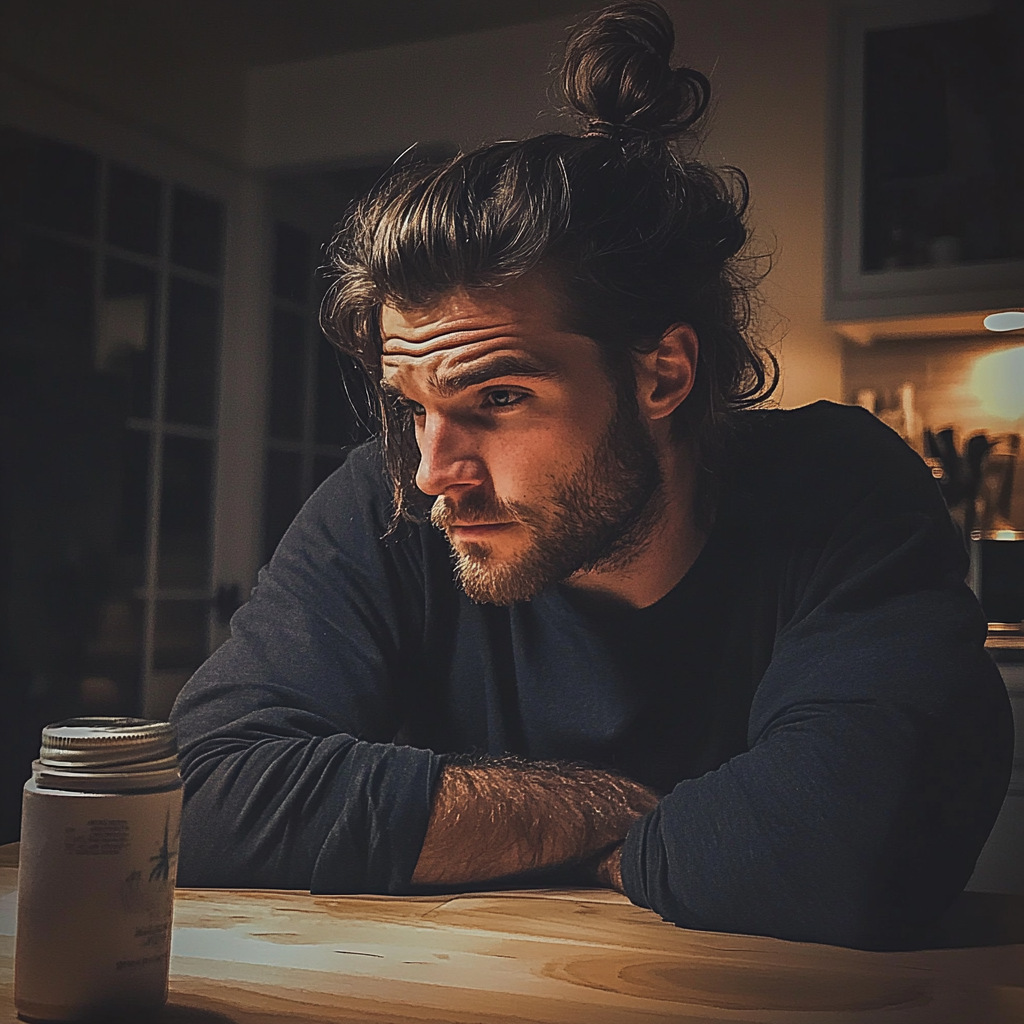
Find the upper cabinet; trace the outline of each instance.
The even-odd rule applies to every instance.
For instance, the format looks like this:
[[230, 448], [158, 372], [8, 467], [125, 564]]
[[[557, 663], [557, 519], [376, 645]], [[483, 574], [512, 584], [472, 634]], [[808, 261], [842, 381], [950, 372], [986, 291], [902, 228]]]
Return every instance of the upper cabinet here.
[[832, 322], [888, 317], [911, 318], [1024, 305], [1024, 1], [1013, 0], [895, 0], [882, 6], [846, 5], [838, 7], [832, 89], [832, 126], [825, 315]]

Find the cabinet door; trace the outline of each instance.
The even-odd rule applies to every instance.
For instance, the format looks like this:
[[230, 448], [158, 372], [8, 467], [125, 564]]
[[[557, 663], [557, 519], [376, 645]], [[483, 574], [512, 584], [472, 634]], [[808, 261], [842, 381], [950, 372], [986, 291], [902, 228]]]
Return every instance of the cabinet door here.
[[1018, 126], [1024, 122], [1024, 87], [1019, 58], [1024, 41], [1024, 15], [1016, 4], [996, 4], [988, 0], [900, 0], [884, 6], [838, 8], [838, 46], [834, 58], [829, 229], [826, 317], [832, 320], [921, 315], [1003, 308], [1024, 303], [1024, 139]]
[[1008, 792], [988, 842], [982, 852], [968, 888], [972, 890], [1024, 894], [1024, 664], [1002, 664], [1000, 668], [1009, 693], [1015, 724], [1015, 744], [1014, 765]]

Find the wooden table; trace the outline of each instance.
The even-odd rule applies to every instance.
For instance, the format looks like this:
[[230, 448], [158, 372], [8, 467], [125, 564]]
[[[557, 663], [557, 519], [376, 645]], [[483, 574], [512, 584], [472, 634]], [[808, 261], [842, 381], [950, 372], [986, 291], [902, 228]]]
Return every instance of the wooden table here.
[[[1002, 944], [901, 953], [872, 953], [756, 937], [688, 931], [673, 927], [614, 893], [601, 890], [527, 891], [417, 898], [317, 897], [304, 892], [181, 889], [176, 900], [169, 1005], [160, 1019], [171, 1024], [268, 1024], [285, 1021], [378, 1022], [434, 1021], [485, 1024], [524, 1021], [630, 1024], [634, 1022], [727, 1021], [817, 1024], [958, 1024], [1024, 1022], [1024, 915], [1015, 897], [972, 901], [954, 924], [964, 941], [988, 941]], [[0, 1022], [13, 1021], [13, 948], [16, 850], [0, 848]]]

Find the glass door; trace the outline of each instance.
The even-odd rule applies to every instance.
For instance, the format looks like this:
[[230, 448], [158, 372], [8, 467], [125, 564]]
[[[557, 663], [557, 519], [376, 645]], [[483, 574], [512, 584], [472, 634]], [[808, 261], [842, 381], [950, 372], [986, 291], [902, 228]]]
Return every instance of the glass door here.
[[[40, 725], [72, 714], [140, 714], [163, 718], [180, 686], [209, 653], [215, 624], [213, 563], [227, 203], [175, 177], [15, 128], [0, 128], [0, 615], [0, 683], [17, 764], [37, 745]], [[10, 821], [14, 797], [5, 786], [3, 819]]]

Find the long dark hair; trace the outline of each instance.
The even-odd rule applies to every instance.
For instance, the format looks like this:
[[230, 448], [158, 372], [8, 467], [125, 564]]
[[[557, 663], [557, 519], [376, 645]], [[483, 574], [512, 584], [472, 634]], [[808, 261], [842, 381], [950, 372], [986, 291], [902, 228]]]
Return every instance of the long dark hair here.
[[580, 136], [557, 133], [485, 146], [434, 166], [403, 160], [348, 212], [329, 250], [334, 280], [323, 307], [323, 327], [334, 343], [364, 368], [381, 404], [385, 458], [394, 485], [395, 516], [417, 517], [415, 478], [419, 455], [409, 417], [380, 391], [381, 363], [380, 309], [385, 302], [401, 310], [425, 305], [455, 290], [496, 287], [539, 269], [560, 293], [567, 329], [594, 339], [621, 394], [633, 387], [632, 353], [652, 351], [673, 323], [692, 324], [700, 343], [695, 388], [674, 414], [673, 436], [690, 441], [697, 456], [701, 518], [707, 518], [720, 451], [738, 410], [767, 401], [778, 384], [778, 362], [753, 334], [754, 287], [759, 279], [746, 252], [748, 191], [746, 177], [735, 168], [716, 170], [684, 153], [695, 141], [695, 127], [710, 103], [710, 83], [699, 71], [669, 64], [675, 36], [670, 18], [654, 0], [628, 0], [590, 14], [571, 31], [558, 84], [565, 104], [582, 125]]

